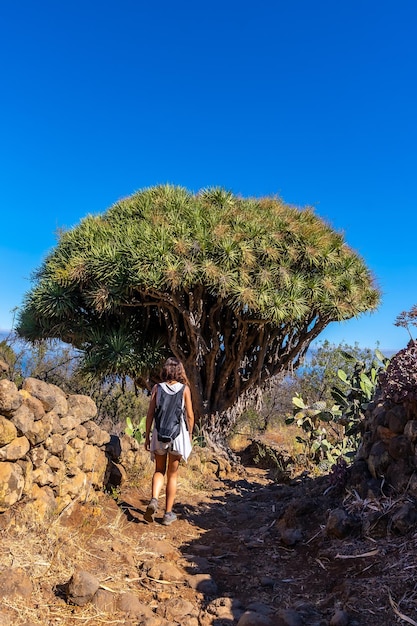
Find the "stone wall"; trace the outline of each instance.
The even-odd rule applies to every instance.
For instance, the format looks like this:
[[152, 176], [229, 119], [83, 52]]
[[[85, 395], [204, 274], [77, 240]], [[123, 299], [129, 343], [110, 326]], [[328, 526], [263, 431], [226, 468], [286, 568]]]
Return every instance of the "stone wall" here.
[[366, 464], [368, 471], [373, 479], [384, 480], [385, 488], [398, 494], [407, 491], [412, 497], [417, 497], [417, 411], [408, 403], [397, 403], [385, 397], [381, 390], [368, 408], [365, 419], [363, 440], [358, 455], [358, 460], [362, 459]]
[[94, 422], [98, 410], [92, 399], [83, 395], [67, 395], [58, 387], [33, 378], [26, 378], [20, 390], [9, 380], [0, 380], [0, 513], [20, 501], [24, 501], [42, 519], [49, 513], [59, 513], [75, 499], [86, 501], [94, 497], [95, 491], [103, 489], [111, 480], [120, 481], [125, 472], [119, 461], [124, 456], [127, 465], [132, 464], [138, 444], [130, 437], [117, 438], [111, 436]]
[[394, 494], [405, 494], [417, 499], [417, 342], [411, 340], [406, 347], [393, 356], [386, 371], [379, 375], [379, 386], [373, 401], [369, 403], [365, 415], [363, 438], [357, 460], [362, 462], [377, 486], [384, 484], [384, 493], [390, 491]]
[[337, 509], [328, 517], [333, 535], [341, 537], [350, 528], [361, 528], [364, 536], [381, 537], [387, 536], [391, 533], [404, 534], [415, 530], [417, 523], [417, 342], [411, 340], [407, 346], [393, 357], [386, 371], [379, 374], [377, 392], [365, 411], [362, 441], [355, 461], [348, 471], [347, 478], [348, 491], [344, 501], [344, 509]]

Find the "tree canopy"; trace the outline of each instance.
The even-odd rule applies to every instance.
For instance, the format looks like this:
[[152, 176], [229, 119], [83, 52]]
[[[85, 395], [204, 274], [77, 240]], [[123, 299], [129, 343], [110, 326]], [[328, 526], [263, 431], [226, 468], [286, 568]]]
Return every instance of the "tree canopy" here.
[[32, 341], [47, 338], [58, 338], [84, 351], [84, 368], [98, 375], [119, 375], [131, 377], [145, 387], [163, 358], [171, 353], [183, 361], [188, 375], [198, 416], [220, 414], [230, 408], [245, 392], [262, 384], [269, 378], [299, 364], [309, 345], [330, 322], [344, 320], [378, 307], [380, 295], [372, 276], [361, 257], [347, 246], [341, 233], [336, 232], [309, 207], [301, 209], [286, 204], [277, 198], [241, 198], [221, 188], [204, 190], [195, 194], [183, 188], [168, 185], [148, 188], [120, 201], [101, 215], [89, 215], [73, 228], [60, 234], [59, 241], [34, 276], [34, 284], [19, 315], [17, 333]]

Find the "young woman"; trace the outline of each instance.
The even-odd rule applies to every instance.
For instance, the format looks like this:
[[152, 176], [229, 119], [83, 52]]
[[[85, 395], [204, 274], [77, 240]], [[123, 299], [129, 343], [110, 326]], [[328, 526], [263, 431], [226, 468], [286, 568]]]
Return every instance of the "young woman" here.
[[[158, 507], [158, 498], [165, 481], [165, 474], [167, 478], [166, 487], [166, 510], [161, 524], [169, 525], [178, 518], [172, 510], [177, 488], [177, 474], [181, 457], [186, 461], [191, 451], [191, 441], [194, 424], [194, 415], [189, 385], [183, 365], [178, 359], [171, 357], [165, 363], [162, 369], [161, 376], [162, 382], [154, 386], [147, 415], [145, 446], [146, 450], [151, 452], [151, 457], [155, 462], [155, 469], [152, 481], [152, 497], [144, 515], [145, 521], [152, 522]], [[181, 406], [181, 414], [179, 428], [179, 434], [171, 441], [159, 441], [155, 419], [169, 402], [176, 403]], [[153, 425], [152, 436], [151, 429]]]

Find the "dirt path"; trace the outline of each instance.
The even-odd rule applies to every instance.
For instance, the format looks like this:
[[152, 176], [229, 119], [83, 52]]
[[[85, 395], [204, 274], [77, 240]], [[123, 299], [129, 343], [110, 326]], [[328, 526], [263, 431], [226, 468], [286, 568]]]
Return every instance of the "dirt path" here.
[[[328, 511], [340, 505], [340, 499], [326, 492], [328, 485], [325, 479], [301, 479], [290, 486], [276, 484], [269, 480], [267, 471], [254, 468], [246, 468], [244, 476], [219, 482], [211, 492], [177, 505], [179, 522], [166, 529], [156, 521], [152, 527], [137, 523], [142, 529], [142, 539], [166, 541], [176, 549], [175, 565], [181, 569], [189, 587], [180, 593], [183, 598], [189, 588], [202, 592], [189, 599], [200, 607], [199, 623], [220, 626], [236, 624], [244, 610], [270, 617], [271, 624], [294, 626], [323, 626], [328, 624], [358, 626], [384, 626], [401, 623], [397, 616], [402, 612], [393, 599], [402, 599], [405, 618], [417, 620], [414, 575], [415, 570], [414, 553], [406, 549], [416, 538], [397, 537], [376, 539], [357, 537], [345, 539], [330, 538], [325, 531]], [[136, 500], [133, 492], [125, 495], [140, 511], [146, 502]], [[158, 583], [154, 583], [153, 590], [158, 592]], [[408, 567], [410, 574], [404, 577], [404, 572]]]
[[[50, 626], [76, 624], [123, 624], [127, 626], [231, 626], [249, 626], [388, 626], [404, 622], [398, 616], [402, 613], [416, 621], [414, 537], [375, 540], [367, 538], [331, 539], [325, 532], [327, 513], [339, 503], [326, 490], [325, 480], [300, 479], [291, 485], [278, 485], [269, 480], [267, 471], [249, 467], [242, 474], [213, 482], [211, 490], [191, 494], [178, 491], [177, 522], [168, 527], [161, 525], [162, 511], [151, 525], [142, 520], [148, 497], [138, 489], [123, 489], [118, 500], [103, 495], [96, 504], [76, 505], [59, 520], [59, 527], [46, 529], [42, 545], [37, 546], [38, 558], [29, 567], [23, 558], [31, 540], [27, 534], [19, 540], [19, 524], [8, 528], [7, 542], [14, 536], [15, 543], [9, 545], [3, 541], [3, 557], [13, 551], [14, 563], [31, 576], [33, 588], [30, 597], [4, 603], [0, 611], [0, 625]], [[68, 602], [68, 581], [75, 571], [87, 572], [99, 581], [99, 590], [90, 602], [73, 606]]]

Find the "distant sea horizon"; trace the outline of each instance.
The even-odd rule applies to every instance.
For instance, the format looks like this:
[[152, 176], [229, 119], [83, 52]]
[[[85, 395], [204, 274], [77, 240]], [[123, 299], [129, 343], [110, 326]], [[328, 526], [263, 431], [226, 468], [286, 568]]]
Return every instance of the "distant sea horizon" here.
[[[398, 352], [404, 348], [405, 348], [408, 342], [401, 347], [402, 348], [395, 349], [378, 347], [378, 349], [386, 358], [390, 358]], [[11, 330], [0, 330], [0, 341], [3, 341], [9, 337], [14, 338], [14, 332]], [[310, 347], [307, 352], [307, 360], [308, 358], [308, 354], [314, 353], [317, 348], [314, 347]], [[376, 348], [372, 348], [368, 346], [359, 346], [363, 349], [368, 349], [374, 352]], [[354, 344], [349, 344], [343, 341], [343, 345], [348, 345], [354, 346]], [[334, 344], [335, 348], [339, 344]]]

